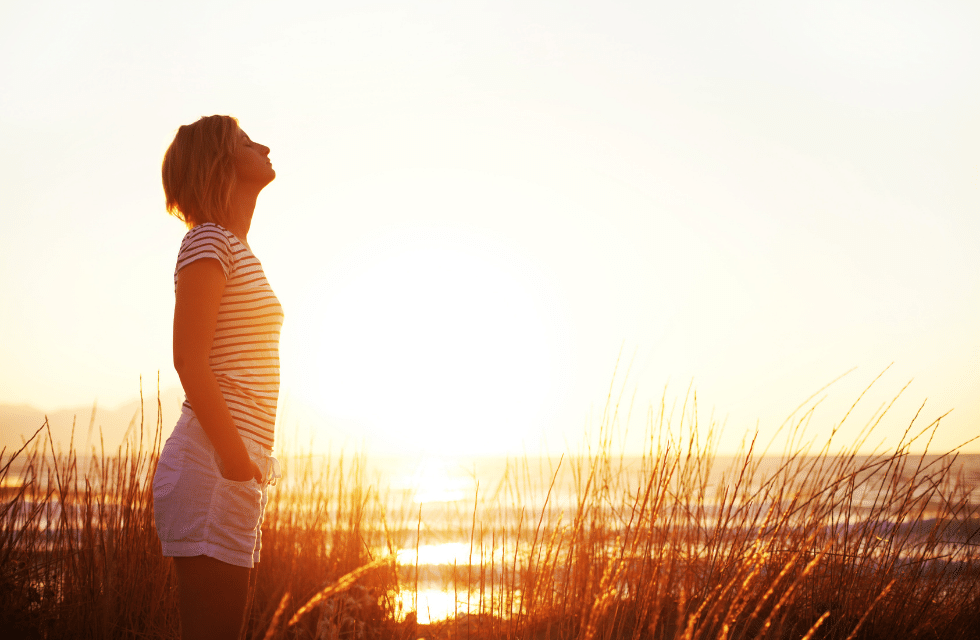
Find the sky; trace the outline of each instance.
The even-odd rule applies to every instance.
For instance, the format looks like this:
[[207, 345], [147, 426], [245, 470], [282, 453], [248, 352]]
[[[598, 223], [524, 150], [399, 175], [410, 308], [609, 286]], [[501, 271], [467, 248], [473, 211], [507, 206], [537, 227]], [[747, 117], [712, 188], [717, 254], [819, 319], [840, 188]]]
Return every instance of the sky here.
[[159, 163], [178, 126], [215, 113], [235, 115], [251, 138], [269, 146], [278, 177], [260, 196], [249, 239], [285, 309], [279, 428], [320, 448], [352, 447], [380, 453], [557, 453], [577, 447], [600, 427], [609, 394], [623, 401], [617, 441], [630, 452], [642, 449], [649, 411], [680, 414], [686, 394], [696, 392], [699, 425], [719, 424], [719, 448], [730, 451], [757, 429], [764, 441], [813, 394], [809, 435], [824, 440], [864, 390], [883, 372], [836, 435], [843, 446], [900, 393], [865, 448], [895, 447], [914, 417], [916, 430], [944, 416], [930, 448], [947, 451], [980, 434], [980, 43], [974, 35], [980, 8], [969, 2], [369, 2], [55, 2], [0, 2], [0, 212], [0, 402], [44, 408], [122, 404], [159, 379], [164, 390], [180, 385], [170, 360], [174, 262], [184, 226], [164, 212]]

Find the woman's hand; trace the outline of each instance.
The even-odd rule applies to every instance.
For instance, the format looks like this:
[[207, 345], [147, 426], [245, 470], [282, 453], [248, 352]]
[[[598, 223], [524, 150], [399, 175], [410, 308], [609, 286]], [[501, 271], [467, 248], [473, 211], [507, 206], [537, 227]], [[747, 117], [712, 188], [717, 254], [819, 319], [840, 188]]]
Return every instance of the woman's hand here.
[[226, 479], [239, 482], [243, 482], [253, 478], [261, 484], [262, 480], [262, 473], [257, 464], [249, 458], [248, 465], [238, 465], [234, 466], [228, 465], [224, 465], [224, 469], [220, 471], [222, 476]]

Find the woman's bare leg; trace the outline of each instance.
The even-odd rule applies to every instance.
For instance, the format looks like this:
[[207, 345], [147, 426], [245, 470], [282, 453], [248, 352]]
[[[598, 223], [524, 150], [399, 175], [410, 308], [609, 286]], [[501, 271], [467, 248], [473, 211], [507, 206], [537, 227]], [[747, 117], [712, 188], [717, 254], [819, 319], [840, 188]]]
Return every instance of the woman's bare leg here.
[[206, 556], [174, 557], [178, 580], [179, 604], [182, 640], [238, 640], [242, 629], [249, 585], [250, 569], [232, 565]]

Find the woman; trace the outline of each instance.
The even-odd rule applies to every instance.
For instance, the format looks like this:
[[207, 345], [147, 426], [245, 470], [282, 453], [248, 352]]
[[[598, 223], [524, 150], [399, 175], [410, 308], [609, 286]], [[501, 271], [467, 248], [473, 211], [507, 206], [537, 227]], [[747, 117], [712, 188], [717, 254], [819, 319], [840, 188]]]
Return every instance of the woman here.
[[251, 141], [231, 116], [209, 116], [180, 128], [163, 159], [162, 170], [167, 210], [190, 227], [181, 244], [176, 264], [173, 357], [186, 397], [175, 429], [161, 452], [153, 484], [155, 522], [165, 556], [174, 557], [177, 575], [182, 638], [238, 638], [243, 624], [251, 569], [260, 558], [262, 516], [268, 498], [267, 488], [279, 475], [277, 462], [271, 457], [279, 382], [278, 343], [283, 311], [246, 239], [258, 195], [276, 176], [269, 159], [269, 148]]

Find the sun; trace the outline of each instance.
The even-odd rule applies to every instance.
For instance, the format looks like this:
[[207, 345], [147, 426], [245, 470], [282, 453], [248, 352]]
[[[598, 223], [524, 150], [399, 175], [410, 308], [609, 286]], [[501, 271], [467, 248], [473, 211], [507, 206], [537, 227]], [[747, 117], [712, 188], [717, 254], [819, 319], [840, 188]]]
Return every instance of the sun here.
[[314, 400], [324, 413], [362, 425], [373, 448], [394, 453], [417, 451], [440, 454], [514, 453], [535, 440], [561, 385], [563, 327], [542, 276], [529, 259], [492, 237], [455, 230], [424, 228], [391, 236], [352, 253], [347, 265], [325, 285], [316, 304], [317, 328], [301, 339], [304, 349], [299, 363], [305, 396]]

